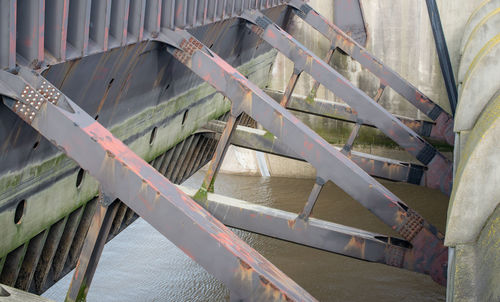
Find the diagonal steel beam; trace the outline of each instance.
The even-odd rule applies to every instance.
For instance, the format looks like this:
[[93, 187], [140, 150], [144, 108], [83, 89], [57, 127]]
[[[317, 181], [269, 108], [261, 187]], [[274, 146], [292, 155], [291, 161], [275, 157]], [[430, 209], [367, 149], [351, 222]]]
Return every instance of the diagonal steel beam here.
[[100, 195], [98, 201], [98, 206], [94, 213], [91, 224], [85, 239], [71, 282], [65, 301], [66, 302], [85, 301], [91, 283], [99, 261], [107, 239], [115, 216], [119, 206], [118, 202], [113, 203], [114, 199], [100, 191]]
[[444, 81], [448, 96], [452, 113], [455, 114], [458, 98], [458, 93], [452, 66], [441, 22], [438, 8], [435, 0], [426, 0], [427, 7], [433, 33], [436, 48]]
[[339, 28], [330, 22], [302, 0], [288, 0], [288, 5], [293, 8], [294, 12], [302, 19], [331, 41], [339, 48], [379, 78], [382, 83], [390, 87], [396, 92], [402, 96], [431, 119], [436, 122], [437, 134], [446, 140], [449, 144], [453, 145], [454, 141], [453, 124], [453, 118], [438, 105], [394, 71], [384, 64]]
[[103, 189], [111, 195], [120, 199], [199, 264], [228, 287], [234, 296], [250, 300], [276, 300], [315, 301], [315, 299], [222, 224], [194, 201], [138, 156], [91, 117], [38, 74], [22, 67], [17, 75], [0, 70], [0, 95], [3, 95], [4, 104], [74, 160], [100, 182]]
[[357, 113], [357, 121], [363, 122], [368, 121], [397, 143], [401, 147], [414, 156], [429, 169], [428, 186], [439, 189], [444, 193], [449, 195], [451, 191], [452, 179], [452, 163], [432, 146], [423, 139], [363, 92], [351, 83], [329, 65], [320, 59], [260, 12], [247, 10], [240, 16], [247, 21], [247, 26], [264, 40], [291, 60], [297, 68], [301, 68], [351, 106]]
[[[405, 182], [418, 185], [425, 186], [425, 180], [427, 171], [425, 167], [417, 164], [409, 163], [355, 151], [351, 151], [351, 154], [347, 156], [349, 158], [371, 176], [398, 182]], [[304, 161], [304, 159], [299, 156], [282, 141], [266, 131], [242, 126], [238, 126], [231, 139], [231, 144], [244, 148], [250, 149], [293, 159]], [[221, 121], [211, 121], [204, 128], [219, 136], [225, 127], [225, 123]], [[334, 147], [338, 150], [341, 148]]]
[[[292, 95], [287, 105], [287, 109], [308, 114], [355, 123], [356, 123], [356, 112], [346, 104], [316, 98], [309, 102], [309, 96]], [[435, 123], [422, 120], [417, 120], [402, 116], [395, 115], [402, 123], [419, 135], [440, 142], [447, 143], [439, 134]], [[265, 92], [277, 101], [281, 100], [283, 96], [282, 92], [266, 89]], [[364, 126], [376, 127], [368, 121], [364, 121]]]
[[[392, 266], [422, 273], [427, 273], [416, 270], [414, 262], [419, 258], [407, 241], [346, 226], [310, 217], [306, 220], [296, 218], [297, 214], [275, 209], [212, 193], [208, 193], [206, 204], [206, 209], [225, 225], [252, 232], [272, 237], [358, 259]], [[193, 196], [195, 189], [179, 186], [186, 194]]]
[[428, 223], [418, 214], [407, 206], [396, 196], [371, 177], [354, 163], [328, 143], [236, 70], [186, 31], [182, 30], [175, 31], [163, 31], [157, 39], [167, 45], [167, 50], [179, 61], [229, 99], [232, 103], [232, 113], [245, 112], [285, 143], [295, 152], [314, 166], [317, 170], [318, 177], [334, 182], [352, 197], [367, 208], [389, 226], [401, 234], [403, 238], [411, 243], [416, 253], [422, 257], [414, 264], [422, 271], [429, 272], [434, 280], [441, 284], [446, 284], [447, 249], [443, 244], [443, 235], [434, 227]]

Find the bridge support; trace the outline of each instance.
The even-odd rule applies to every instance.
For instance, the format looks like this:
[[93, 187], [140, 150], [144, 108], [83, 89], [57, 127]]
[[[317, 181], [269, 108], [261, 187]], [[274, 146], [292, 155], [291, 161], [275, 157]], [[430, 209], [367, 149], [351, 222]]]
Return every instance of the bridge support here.
[[355, 110], [360, 121], [369, 121], [408, 152], [429, 168], [428, 185], [449, 195], [451, 191], [452, 173], [452, 165], [449, 160], [423, 139], [363, 92], [351, 83], [336, 71], [312, 53], [260, 12], [246, 10], [241, 17], [248, 21], [247, 26], [264, 40], [285, 55], [295, 64], [295, 68], [302, 69], [350, 105]]
[[[232, 101], [232, 109], [233, 114], [242, 112], [246, 113], [281, 140], [294, 152], [312, 164], [317, 170], [318, 175], [323, 175], [326, 181], [331, 180], [402, 236], [406, 240], [411, 243], [418, 258], [414, 263], [416, 269], [430, 274], [435, 281], [441, 284], [446, 284], [447, 249], [443, 244], [443, 235], [397, 197], [371, 177], [348, 158], [329, 144], [237, 71], [186, 31], [178, 30], [176, 31], [164, 31], [159, 35], [158, 40], [167, 44], [167, 50], [179, 61]], [[425, 151], [425, 161], [435, 160], [433, 168], [443, 165], [445, 170], [452, 167], [434, 149], [370, 99], [370, 105], [362, 106], [358, 114], [368, 120], [370, 115], [377, 114], [382, 116], [378, 122], [384, 128], [387, 121], [397, 125], [402, 133], [402, 139], [386, 130], [393, 137], [398, 138], [409, 151], [420, 154], [422, 150], [410, 149], [419, 146], [425, 150], [431, 150], [428, 155]], [[267, 26], [273, 28], [265, 34], [272, 35], [274, 29], [278, 30], [277, 34], [287, 37], [276, 25], [266, 22]], [[318, 67], [325, 68], [314, 58], [315, 63], [309, 66], [304, 62], [303, 66], [313, 71]], [[324, 81], [327, 75], [336, 75], [330, 71], [318, 79]], [[304, 54], [308, 53], [306, 49], [302, 49], [296, 53]], [[434, 181], [437, 177], [431, 173], [429, 178]], [[246, 11], [254, 16], [259, 13]], [[290, 44], [285, 41], [286, 45], [296, 46], [296, 43]], [[340, 77], [333, 77], [334, 82]], [[376, 113], [371, 112], [372, 108]]]
[[101, 255], [112, 225], [115, 216], [118, 209], [118, 203], [113, 203], [114, 199], [104, 193], [100, 190], [97, 208], [93, 216], [91, 224], [85, 239], [83, 247], [65, 300], [66, 302], [85, 301], [89, 289]]
[[0, 93], [6, 106], [74, 160], [91, 175], [99, 181], [104, 191], [121, 200], [214, 276], [220, 280], [237, 296], [243, 299], [266, 300], [274, 300], [315, 301], [315, 299], [244, 242], [188, 196], [178, 189], [74, 103], [41, 76], [22, 67], [17, 75], [0, 70]]
[[454, 141], [453, 122], [452, 116], [445, 111], [419, 90], [375, 57], [361, 45], [335, 25], [330, 22], [302, 0], [287, 0], [288, 4], [294, 11], [296, 15], [314, 28], [333, 43], [346, 54], [350, 56], [373, 74], [380, 79], [381, 83], [390, 87], [396, 92], [402, 96], [417, 108], [423, 113], [436, 122], [435, 130], [433, 135], [445, 138], [448, 143], [453, 145]]

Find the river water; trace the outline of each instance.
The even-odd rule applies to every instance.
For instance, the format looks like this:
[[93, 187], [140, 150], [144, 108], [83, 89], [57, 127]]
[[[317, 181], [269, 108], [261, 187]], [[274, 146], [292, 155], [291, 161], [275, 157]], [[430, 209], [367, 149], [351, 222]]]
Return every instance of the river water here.
[[[143, 220], [138, 220], [112, 240], [105, 248], [88, 295], [88, 301], [226, 301], [230, 295], [227, 289]], [[233, 230], [243, 239], [320, 301], [445, 301], [445, 288], [434, 283], [428, 276], [382, 265], [369, 263], [238, 230]], [[280, 209], [296, 212], [301, 210], [313, 185], [313, 180], [286, 178], [272, 178], [226, 175], [218, 176], [215, 189], [216, 193]], [[389, 235], [395, 235], [392, 231], [335, 185], [327, 182], [312, 213], [314, 217]], [[444, 230], [447, 204], [447, 197], [437, 191], [415, 186], [381, 181], [385, 186], [441, 230]], [[63, 301], [70, 282], [71, 273], [47, 291], [43, 296], [59, 301]], [[197, 173], [183, 185], [192, 187], [199, 187], [203, 174]]]

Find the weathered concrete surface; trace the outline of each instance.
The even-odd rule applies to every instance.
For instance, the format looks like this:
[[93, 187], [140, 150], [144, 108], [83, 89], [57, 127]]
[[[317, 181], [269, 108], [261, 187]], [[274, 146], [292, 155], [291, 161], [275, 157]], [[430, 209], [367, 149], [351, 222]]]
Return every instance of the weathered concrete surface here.
[[500, 202], [500, 154], [498, 144], [500, 140], [500, 95], [488, 106], [469, 136], [465, 148], [461, 154], [460, 162], [455, 177], [455, 183], [451, 198], [452, 202], [449, 209], [447, 230], [445, 243], [450, 247], [462, 243], [472, 243], [476, 241], [484, 225]]
[[[449, 103], [440, 69], [425, 1], [403, 0], [399, 1], [387, 0], [361, 0], [364, 17], [367, 26], [368, 40], [366, 48], [383, 62], [423, 92], [444, 109], [449, 111]], [[441, 0], [438, 4], [453, 67], [457, 72], [460, 59], [460, 47], [466, 22], [473, 11], [483, 0], [460, 1], [452, 0]], [[336, 53], [331, 64], [354, 84], [371, 96], [375, 95], [379, 85], [379, 80], [369, 72], [365, 70], [356, 62], [346, 56]], [[330, 46], [327, 40], [298, 18], [294, 18], [294, 23], [290, 28], [290, 32], [303, 44], [321, 57], [324, 57]], [[383, 106], [393, 113], [414, 118], [425, 119], [424, 115], [391, 89], [386, 89], [380, 101]], [[289, 61], [279, 54], [273, 70], [272, 89], [283, 91], [287, 83], [293, 68]], [[329, 20], [333, 21], [333, 5], [329, 2], [314, 0], [309, 4]], [[302, 74], [297, 84], [295, 93], [307, 96], [314, 83], [308, 75]], [[321, 86], [316, 97], [339, 102], [341, 100]]]
[[500, 7], [500, 0], [484, 0], [478, 5], [477, 5], [467, 21], [463, 31], [463, 37], [460, 48], [462, 51], [465, 47], [468, 39], [470, 37], [481, 22], [490, 15], [498, 8]]
[[53, 300], [36, 295], [21, 290], [1, 284], [0, 285], [0, 302], [54, 302]]
[[499, 7], [494, 10], [480, 21], [480, 22], [473, 30], [470, 36], [464, 36], [463, 45], [461, 52], [462, 56], [458, 73], [458, 82], [461, 84], [474, 59], [478, 54], [487, 42], [494, 38], [499, 33], [500, 25], [500, 1], [498, 2]]
[[500, 236], [500, 155], [498, 146], [500, 139], [500, 96], [496, 96], [485, 109], [472, 131], [462, 131], [459, 136], [459, 143], [455, 146], [460, 149], [460, 160], [455, 179], [455, 183], [448, 212], [448, 220], [445, 241], [446, 246], [455, 247], [455, 258], [451, 270], [448, 292], [448, 301], [500, 301]]
[[484, 226], [476, 242], [472, 244], [459, 244], [455, 246], [456, 254], [454, 278], [453, 282], [452, 295], [448, 297], [449, 301], [500, 301], [500, 263], [499, 259], [500, 243], [500, 207], [497, 207]]
[[500, 83], [498, 80], [500, 77], [500, 29], [496, 29], [498, 34], [484, 45], [479, 53], [474, 59], [465, 75], [462, 86], [459, 89], [459, 101], [456, 112], [455, 118], [454, 131], [458, 132], [466, 130], [471, 130], [477, 122], [478, 118], [488, 103], [495, 95], [500, 88]]

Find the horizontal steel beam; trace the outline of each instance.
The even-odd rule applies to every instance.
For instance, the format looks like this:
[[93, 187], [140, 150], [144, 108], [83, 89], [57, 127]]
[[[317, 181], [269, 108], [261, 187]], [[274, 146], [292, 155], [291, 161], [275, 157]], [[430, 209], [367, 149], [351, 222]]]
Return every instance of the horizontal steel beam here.
[[232, 114], [236, 116], [241, 112], [245, 112], [316, 168], [318, 176], [325, 180], [331, 180], [351, 196], [412, 244], [415, 251], [420, 257], [415, 263], [421, 271], [430, 272], [434, 280], [441, 284], [446, 284], [446, 269], [447, 249], [443, 244], [444, 236], [418, 214], [407, 206], [396, 196], [371, 177], [348, 158], [329, 144], [235, 69], [186, 31], [182, 30], [161, 33], [157, 40], [166, 44], [166, 49], [179, 61], [229, 99], [232, 103]]
[[250, 247], [199, 205], [133, 152], [107, 130], [41, 76], [22, 67], [17, 75], [0, 70], [0, 95], [3, 95], [4, 104], [31, 126], [75, 161], [100, 183], [104, 192], [121, 200], [210, 273], [224, 283], [234, 295], [243, 299], [264, 300], [274, 300], [315, 301], [315, 299], [258, 253]]
[[[420, 165], [395, 160], [351, 150], [351, 154], [347, 156], [349, 158], [366, 172], [372, 176], [399, 182], [405, 182], [418, 185], [425, 185], [426, 168]], [[250, 149], [293, 159], [304, 161], [304, 159], [299, 156], [278, 138], [264, 130], [238, 126], [231, 138], [231, 144], [244, 148]], [[225, 123], [221, 121], [211, 121], [203, 128], [215, 132], [219, 137], [225, 127]], [[340, 151], [342, 148], [333, 147]]]
[[[204, 207], [225, 225], [318, 249], [371, 262], [384, 264], [422, 273], [427, 273], [419, 270], [414, 261], [419, 257], [414, 253], [410, 243], [404, 240], [390, 237], [314, 218], [300, 219], [297, 214], [267, 207], [220, 195], [209, 193]], [[191, 196], [195, 195], [196, 189], [179, 186], [182, 191]]]
[[443, 155], [381, 106], [346, 79], [329, 65], [320, 59], [260, 12], [247, 10], [242, 16], [247, 21], [247, 26], [265, 41], [289, 58], [295, 64], [295, 68], [300, 69], [309, 74], [320, 83], [351, 106], [357, 113], [357, 120], [362, 123], [370, 122], [423, 164], [427, 166], [429, 170], [427, 181], [429, 187], [439, 189], [444, 193], [450, 195], [452, 183], [452, 163]]
[[[287, 109], [308, 114], [355, 123], [357, 122], [357, 113], [346, 104], [317, 98], [312, 101], [309, 101], [306, 96], [292, 95], [287, 105]], [[422, 120], [417, 120], [402, 116], [394, 115], [396, 117], [406, 126], [411, 129], [420, 136], [426, 137], [440, 142], [447, 143], [447, 141], [441, 136], [436, 136], [436, 123]], [[278, 102], [283, 98], [283, 93], [276, 91], [266, 89], [265, 92]], [[363, 125], [372, 127], [376, 127], [371, 123], [367, 120]]]
[[381, 83], [392, 88], [396, 92], [402, 96], [436, 123], [433, 136], [438, 136], [444, 138], [449, 144], [453, 145], [454, 141], [453, 124], [453, 117], [435, 103], [423, 93], [386, 65], [371, 54], [370, 52], [360, 45], [352, 38], [313, 9], [304, 0], [288, 0], [288, 5], [292, 7], [297, 15], [307, 23], [328, 39], [338, 48], [358, 62], [376, 76], [380, 79]]

